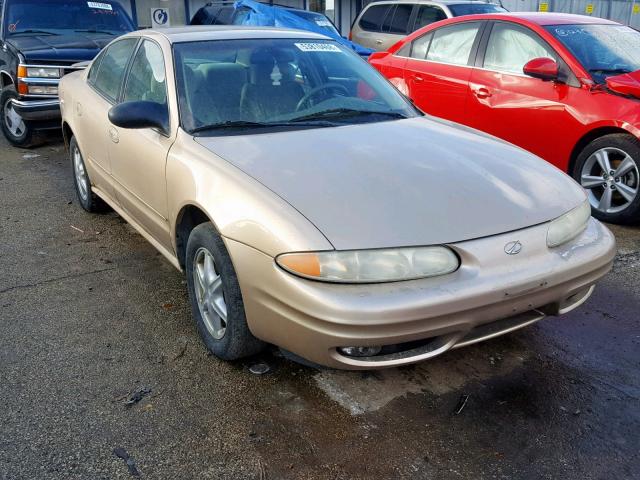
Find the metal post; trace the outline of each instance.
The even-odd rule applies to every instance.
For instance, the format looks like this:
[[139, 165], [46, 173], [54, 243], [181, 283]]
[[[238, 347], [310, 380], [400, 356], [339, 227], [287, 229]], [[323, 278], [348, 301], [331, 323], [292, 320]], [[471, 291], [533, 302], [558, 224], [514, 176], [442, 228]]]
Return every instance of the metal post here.
[[184, 0], [185, 16], [185, 25], [189, 25], [191, 20], [189, 1], [190, 0]]
[[134, 0], [130, 0], [131, 9], [132, 15], [132, 20], [137, 29], [139, 27], [137, 15], [136, 1]]

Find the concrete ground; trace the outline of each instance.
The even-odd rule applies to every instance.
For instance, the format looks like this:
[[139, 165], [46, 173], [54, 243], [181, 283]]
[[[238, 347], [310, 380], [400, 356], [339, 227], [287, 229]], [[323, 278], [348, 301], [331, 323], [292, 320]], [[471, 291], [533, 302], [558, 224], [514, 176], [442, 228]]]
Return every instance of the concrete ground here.
[[[0, 142], [0, 479], [208, 479], [386, 479], [391, 478], [486, 479], [640, 479], [640, 228], [614, 228], [620, 246], [615, 266], [586, 305], [565, 317], [546, 319], [535, 326], [477, 346], [457, 350], [417, 366], [371, 373], [319, 371], [293, 363], [273, 352], [232, 365], [208, 356], [191, 321], [183, 277], [116, 214], [90, 215], [81, 210], [73, 193], [69, 163], [59, 138], [35, 150], [19, 150]], [[261, 361], [270, 365], [269, 374], [253, 375], [248, 368]]]

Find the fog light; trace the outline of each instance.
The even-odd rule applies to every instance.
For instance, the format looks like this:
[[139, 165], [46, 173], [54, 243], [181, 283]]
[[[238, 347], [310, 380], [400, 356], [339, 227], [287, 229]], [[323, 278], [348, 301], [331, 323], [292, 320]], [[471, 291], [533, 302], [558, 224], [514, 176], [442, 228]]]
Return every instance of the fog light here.
[[58, 87], [56, 86], [33, 85], [29, 85], [28, 90], [28, 94], [45, 95], [58, 95]]
[[352, 346], [350, 347], [342, 347], [338, 348], [339, 352], [346, 356], [355, 357], [367, 357], [374, 356], [380, 353], [382, 347], [378, 346]]

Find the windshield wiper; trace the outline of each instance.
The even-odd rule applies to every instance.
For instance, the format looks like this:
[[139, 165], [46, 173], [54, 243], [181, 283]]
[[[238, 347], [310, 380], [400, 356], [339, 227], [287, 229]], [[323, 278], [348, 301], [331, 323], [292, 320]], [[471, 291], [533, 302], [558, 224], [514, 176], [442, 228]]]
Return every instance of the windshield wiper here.
[[292, 122], [296, 122], [320, 119], [337, 118], [345, 118], [364, 115], [378, 115], [393, 118], [409, 118], [405, 115], [397, 112], [386, 111], [363, 110], [344, 108], [336, 108], [313, 113], [291, 119], [289, 120]]
[[11, 32], [10, 35], [11, 36], [22, 34], [40, 34], [55, 35], [59, 35], [59, 33], [47, 31], [46, 30], [30, 29], [26, 29], [28, 30], [23, 30], [15, 32]]
[[596, 68], [594, 69], [589, 69], [590, 74], [591, 73], [612, 74], [623, 74], [632, 72], [632, 70], [628, 69], [624, 69], [620, 68], [616, 69]]
[[112, 36], [116, 36], [116, 34], [112, 32], [104, 30], [90, 29], [76, 29], [75, 32], [82, 33], [90, 33], [107, 34]]
[[325, 126], [332, 126], [332, 124], [326, 122], [322, 124], [316, 122], [312, 123], [294, 122], [257, 122], [240, 120], [238, 121], [228, 121], [206, 125], [200, 126], [190, 130], [189, 133], [192, 134], [204, 131], [215, 130], [220, 130], [237, 128], [244, 129], [279, 127], [293, 127], [308, 126], [312, 127]]

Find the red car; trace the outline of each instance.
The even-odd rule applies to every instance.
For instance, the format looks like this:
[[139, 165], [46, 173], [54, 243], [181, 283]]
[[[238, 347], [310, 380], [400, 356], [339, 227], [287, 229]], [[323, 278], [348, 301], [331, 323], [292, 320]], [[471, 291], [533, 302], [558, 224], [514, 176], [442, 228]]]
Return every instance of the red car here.
[[430, 114], [467, 125], [504, 139], [536, 154], [572, 175], [588, 192], [594, 216], [604, 221], [627, 224], [640, 222], [639, 168], [640, 158], [640, 32], [611, 21], [578, 15], [543, 13], [473, 15], [440, 21], [415, 32], [389, 49], [371, 55], [370, 62], [404, 93], [408, 95], [420, 109]]

